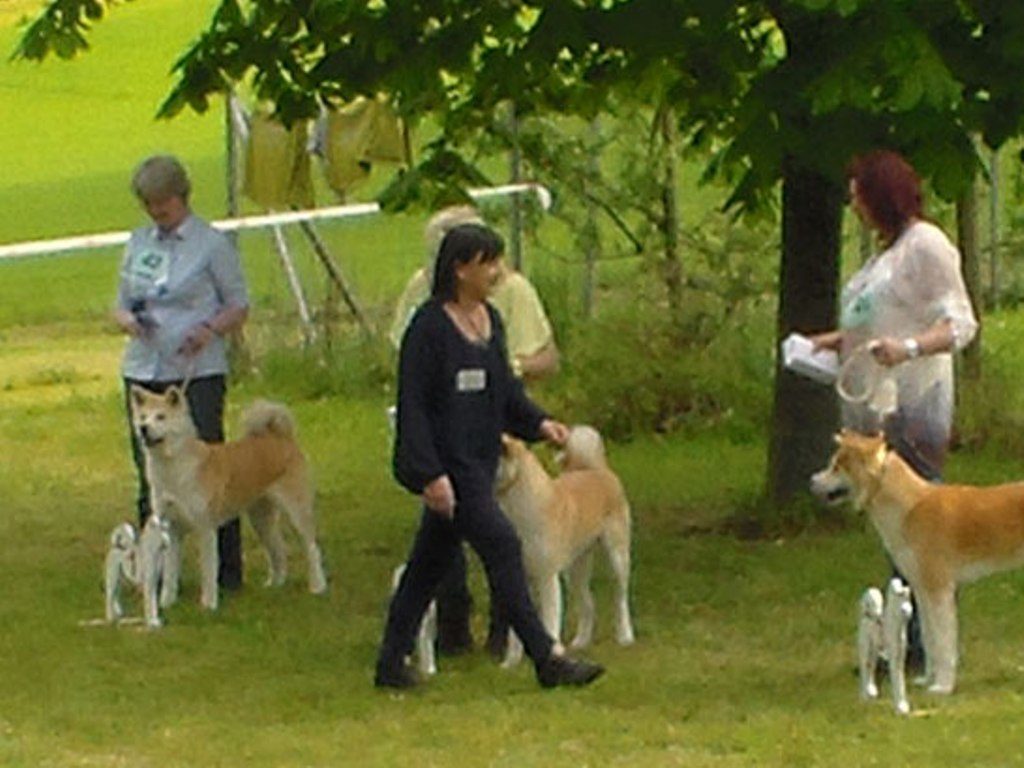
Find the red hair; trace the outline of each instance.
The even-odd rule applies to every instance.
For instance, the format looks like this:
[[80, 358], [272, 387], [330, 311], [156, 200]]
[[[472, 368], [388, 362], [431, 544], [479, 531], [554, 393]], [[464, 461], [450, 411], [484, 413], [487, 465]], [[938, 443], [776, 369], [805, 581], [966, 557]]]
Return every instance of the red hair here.
[[856, 184], [857, 194], [872, 223], [880, 230], [887, 241], [895, 240], [911, 220], [922, 217], [922, 202], [921, 181], [913, 167], [898, 153], [888, 150], [876, 150], [856, 157], [850, 163], [847, 170], [848, 178]]

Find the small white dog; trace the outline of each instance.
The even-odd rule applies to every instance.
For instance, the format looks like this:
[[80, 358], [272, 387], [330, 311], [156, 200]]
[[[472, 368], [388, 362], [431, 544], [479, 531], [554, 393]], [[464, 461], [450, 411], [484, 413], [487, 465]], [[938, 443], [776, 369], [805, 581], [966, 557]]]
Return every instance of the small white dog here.
[[[436, 599], [430, 603], [421, 623], [417, 636], [416, 648], [417, 668], [423, 676], [431, 676], [437, 673], [435, 650], [437, 635], [437, 610]], [[392, 578], [392, 594], [396, 591], [406, 568], [406, 564], [401, 564], [394, 570]]]
[[893, 706], [898, 714], [906, 715], [911, 711], [906, 691], [905, 666], [907, 647], [907, 627], [913, 613], [910, 589], [899, 578], [893, 578], [889, 583], [884, 601], [881, 591], [874, 587], [868, 588], [861, 598], [861, 610], [858, 628], [858, 643], [861, 697], [866, 700], [877, 698], [879, 694], [876, 678], [879, 659], [887, 660], [892, 693]]
[[876, 699], [879, 694], [876, 678], [878, 661], [885, 656], [882, 628], [882, 618], [884, 607], [884, 597], [877, 587], [868, 587], [861, 597], [857, 639], [861, 698], [865, 700]]
[[155, 597], [160, 580], [177, 583], [178, 576], [174, 564], [177, 560], [171, 554], [173, 540], [167, 522], [154, 515], [149, 518], [141, 534], [129, 523], [121, 523], [112, 530], [110, 544], [105, 560], [105, 614], [107, 622], [118, 623], [124, 615], [120, 600], [122, 582], [126, 582], [140, 589], [144, 595], [144, 614], [147, 627], [157, 629], [161, 624]]

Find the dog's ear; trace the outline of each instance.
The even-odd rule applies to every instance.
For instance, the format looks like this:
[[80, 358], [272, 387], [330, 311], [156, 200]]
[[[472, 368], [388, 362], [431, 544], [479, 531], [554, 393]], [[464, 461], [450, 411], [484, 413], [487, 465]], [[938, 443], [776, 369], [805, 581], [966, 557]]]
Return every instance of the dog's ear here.
[[132, 384], [130, 388], [130, 396], [133, 407], [141, 407], [145, 403], [148, 396], [148, 391], [144, 388], [136, 384]]
[[510, 454], [513, 443], [513, 438], [506, 433], [502, 433], [501, 438], [501, 445], [502, 455], [508, 456]]
[[165, 393], [165, 399], [169, 406], [174, 407], [178, 407], [183, 400], [182, 391], [178, 386], [170, 386]]

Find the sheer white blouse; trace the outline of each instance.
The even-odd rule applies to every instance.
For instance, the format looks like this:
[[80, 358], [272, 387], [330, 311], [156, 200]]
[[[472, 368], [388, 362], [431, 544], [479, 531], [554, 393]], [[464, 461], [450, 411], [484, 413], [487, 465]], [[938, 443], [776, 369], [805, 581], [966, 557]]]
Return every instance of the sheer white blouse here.
[[[863, 343], [881, 336], [905, 338], [919, 334], [943, 320], [950, 321], [955, 349], [960, 350], [972, 340], [979, 327], [961, 273], [960, 254], [940, 228], [926, 221], [917, 221], [906, 229], [890, 247], [869, 259], [842, 290], [840, 328], [844, 331], [841, 356], [847, 356]], [[905, 416], [930, 422], [932, 427], [948, 433], [951, 425], [953, 402], [953, 361], [950, 352], [922, 356], [894, 367], [891, 374], [897, 385], [897, 408]], [[867, 414], [862, 413], [864, 406], [844, 404], [843, 421], [847, 426], [862, 427]]]

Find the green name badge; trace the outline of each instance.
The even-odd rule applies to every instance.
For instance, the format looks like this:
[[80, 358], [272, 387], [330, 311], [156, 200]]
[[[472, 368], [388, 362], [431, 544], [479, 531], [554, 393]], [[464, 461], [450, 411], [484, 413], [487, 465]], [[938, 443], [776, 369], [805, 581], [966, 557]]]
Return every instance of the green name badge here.
[[843, 308], [841, 326], [845, 328], [854, 328], [862, 326], [870, 322], [874, 314], [874, 297], [871, 292], [865, 291], [858, 296], [849, 304]]
[[134, 254], [131, 258], [130, 267], [130, 273], [133, 280], [139, 283], [156, 286], [167, 282], [169, 267], [169, 255], [165, 252], [155, 249], [148, 249]]

